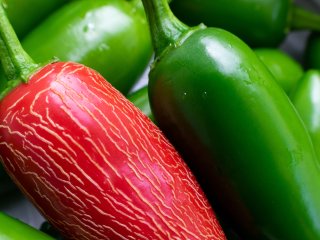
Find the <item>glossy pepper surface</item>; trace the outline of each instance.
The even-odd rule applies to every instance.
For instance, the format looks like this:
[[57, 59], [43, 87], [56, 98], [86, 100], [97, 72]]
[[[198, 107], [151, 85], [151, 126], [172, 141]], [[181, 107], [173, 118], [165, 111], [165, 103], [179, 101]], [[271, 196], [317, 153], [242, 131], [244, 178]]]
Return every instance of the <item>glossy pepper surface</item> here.
[[25, 49], [36, 62], [45, 62], [49, 60], [54, 56], [63, 61], [72, 61], [84, 64], [96, 70], [101, 74], [116, 88], [124, 94], [127, 94], [131, 88], [146, 68], [151, 58], [152, 52], [150, 35], [144, 12], [140, 1], [110, 0], [98, 0], [92, 1], [81, 0], [77, 1], [73, 1], [61, 8], [43, 22], [22, 40], [22, 44]]
[[320, 30], [320, 18], [314, 13], [309, 12], [293, 4], [292, 0], [205, 0], [171, 0], [171, 6], [173, 11], [177, 17], [190, 25], [195, 25], [202, 22], [207, 25], [213, 27], [219, 27], [227, 30], [235, 34], [252, 47], [265, 47], [278, 46], [283, 40], [289, 31], [296, 29], [313, 29]]
[[3, 240], [53, 240], [55, 239], [46, 234], [30, 226], [25, 223], [6, 214], [2, 212], [0, 212], [0, 239]]
[[[121, 92], [126, 94], [143, 72], [150, 60], [152, 52], [150, 36], [142, 5], [140, 1], [132, 1], [98, 0], [94, 1], [81, 0], [70, 2], [52, 14], [23, 39], [22, 43], [24, 47], [35, 60], [41, 62], [46, 62], [54, 57], [58, 57], [62, 61], [73, 61], [82, 63], [98, 71]], [[13, 21], [14, 26], [20, 34], [24, 28], [25, 32], [35, 25], [37, 19], [41, 19], [39, 15], [43, 14], [47, 15], [50, 9], [57, 7], [69, 1], [65, 0], [49, 0], [45, 1], [33, 0], [7, 0], [6, 4], [9, 16]], [[4, 179], [0, 183], [0, 193], [12, 188], [8, 177], [0, 172], [0, 176]], [[5, 89], [5, 80], [0, 81], [0, 89]], [[0, 80], [5, 78], [3, 71], [0, 71]], [[29, 13], [28, 17], [22, 18], [22, 12]]]
[[224, 240], [225, 236], [209, 203], [194, 176], [178, 153], [155, 125], [96, 71], [81, 64], [70, 62], [54, 62], [43, 66], [34, 62], [21, 46], [5, 15], [4, 9], [0, 5], [0, 54], [2, 63], [8, 76], [13, 76], [8, 83], [8, 89], [1, 94], [0, 109], [0, 159], [5, 168], [24, 194], [29, 198], [48, 221], [68, 240], [123, 239], [197, 239]]
[[144, 86], [139, 89], [131, 93], [127, 96], [128, 100], [130, 101], [137, 107], [147, 116], [153, 121], [154, 121], [149, 102], [148, 90], [148, 86]]
[[[82, 63], [98, 71], [114, 85], [117, 89], [126, 94], [138, 79], [143, 72], [150, 60], [152, 52], [150, 36], [142, 5], [140, 1], [110, 0], [98, 0], [94, 1], [78, 0], [69, 3], [62, 7], [36, 27], [33, 31], [24, 38], [22, 42], [23, 46], [34, 59], [39, 62], [46, 62], [50, 60], [54, 57], [58, 57], [62, 61], [73, 61]], [[32, 25], [29, 22], [36, 20], [42, 13], [48, 14], [50, 8], [57, 7], [68, 0], [50, 0], [46, 1], [30, 0], [7, 0], [7, 7], [9, 16], [15, 20], [13, 22], [19, 33], [23, 29], [22, 24]], [[0, 169], [1, 186], [0, 193], [13, 186], [5, 173], [2, 174]], [[5, 89], [5, 81], [0, 81], [0, 90]], [[4, 79], [3, 70], [0, 75], [0, 79]], [[21, 18], [25, 15], [29, 16], [26, 18]]]
[[22, 38], [36, 26], [51, 13], [57, 9], [61, 6], [70, 0], [5, 0], [4, 2], [8, 16], [19, 38]]
[[259, 48], [254, 50], [258, 57], [265, 65], [274, 77], [275, 79], [287, 94], [290, 94], [296, 86], [298, 82], [304, 74], [304, 71], [301, 65], [294, 59], [282, 50], [274, 48]]
[[224, 226], [232, 227], [244, 239], [306, 239], [311, 240], [320, 239], [320, 191], [320, 168], [310, 137], [292, 104], [287, 96], [264, 65], [249, 47], [238, 38], [223, 29], [200, 27], [190, 28], [173, 16], [166, 0], [143, 0], [150, 26], [156, 56], [149, 75], [149, 95], [151, 107], [156, 122], [182, 155], [195, 174], [214, 207]]
[[319, 160], [320, 158], [320, 71], [318, 70], [310, 69], [305, 73], [300, 82], [295, 90], [290, 96], [292, 101], [299, 113], [305, 124], [305, 125], [309, 132], [314, 144]]
[[[270, 48], [258, 48], [253, 50], [255, 53], [271, 73], [277, 82], [289, 96], [294, 90], [299, 81], [302, 77], [304, 73], [302, 66], [294, 59], [280, 49]], [[148, 92], [148, 86], [144, 86], [139, 89], [131, 93], [128, 97], [129, 100], [151, 119], [154, 120], [150, 106]]]

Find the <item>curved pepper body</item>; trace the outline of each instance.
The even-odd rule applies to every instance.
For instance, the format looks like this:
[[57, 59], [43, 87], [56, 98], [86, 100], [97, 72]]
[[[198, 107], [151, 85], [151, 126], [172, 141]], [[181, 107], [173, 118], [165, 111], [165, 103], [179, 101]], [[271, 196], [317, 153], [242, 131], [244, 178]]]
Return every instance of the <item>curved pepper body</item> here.
[[61, 6], [70, 0], [5, 0], [5, 4], [8, 16], [9, 19], [18, 36], [18, 37], [22, 38], [24, 36], [29, 32], [36, 26], [45, 18], [52, 12], [59, 8]]
[[[126, 94], [143, 72], [150, 60], [152, 52], [148, 27], [142, 7], [137, 0], [135, 2], [108, 0], [98, 0], [94, 1], [80, 0], [68, 4], [60, 9], [49, 17], [24, 38], [23, 42], [23, 46], [34, 59], [40, 62], [47, 62], [55, 56], [62, 60], [79, 62], [91, 67], [98, 71], [114, 85], [117, 89]], [[22, 28], [22, 24], [29, 24], [29, 21], [39, 17], [42, 13], [48, 14], [48, 11], [40, 11], [40, 5], [48, 10], [54, 6], [62, 5], [66, 0], [43, 1], [35, 0], [23, 0], [21, 4], [19, 0], [8, 0], [7, 4], [8, 16], [12, 18], [14, 27], [18, 25], [17, 30], [18, 34]], [[4, 185], [0, 192], [12, 187], [10, 180], [3, 171], [0, 165], [0, 177], [3, 176], [3, 181]], [[36, 13], [29, 13], [30, 18], [23, 18], [20, 16], [27, 14], [31, 6]], [[1, 81], [0, 85], [0, 89], [5, 88], [5, 81]], [[4, 80], [3, 72], [1, 72], [0, 78]], [[21, 14], [21, 10], [26, 12]]]
[[[108, 0], [97, 0], [93, 1], [79, 0], [64, 6], [45, 20], [23, 39], [23, 46], [34, 59], [40, 62], [46, 62], [54, 57], [58, 57], [60, 60], [80, 62], [97, 70], [106, 78], [119, 90], [123, 93], [126, 94], [138, 79], [148, 65], [152, 53], [150, 36], [143, 10], [138, 1], [132, 2], [121, 0], [122, 1]], [[21, 24], [28, 24], [33, 18], [37, 18], [43, 13], [48, 14], [48, 11], [40, 11], [40, 5], [45, 8], [61, 5], [65, 0], [44, 1], [34, 0], [23, 1], [15, 0], [7, 0], [8, 13], [18, 34], [23, 29]], [[0, 178], [3, 179], [0, 193], [6, 189], [12, 187], [10, 180], [3, 171], [0, 165]], [[28, 18], [20, 17], [28, 13], [31, 6], [30, 10], [38, 12], [28, 14]], [[0, 89], [5, 88], [5, 81], [0, 81]], [[4, 80], [3, 72], [1, 72], [0, 78]], [[24, 11], [23, 15], [20, 11]]]
[[27, 84], [20, 84], [4, 97], [0, 104], [0, 149], [1, 159], [9, 173], [23, 192], [38, 208], [46, 218], [68, 239], [80, 240], [89, 239], [225, 239], [219, 224], [209, 204], [191, 172], [178, 154], [156, 126], [98, 73], [80, 64], [58, 62], [46, 66], [31, 76]]
[[309, 132], [314, 144], [319, 160], [320, 158], [320, 101], [319, 97], [320, 91], [320, 74], [319, 70], [308, 70], [304, 75], [301, 80], [294, 92], [290, 96], [291, 99]]
[[287, 94], [290, 94], [295, 88], [298, 82], [304, 74], [304, 71], [301, 65], [291, 57], [280, 49], [270, 48], [259, 48], [254, 50], [258, 57], [265, 65], [274, 77], [275, 79]]
[[36, 239], [39, 240], [53, 240], [53, 238], [46, 234], [16, 219], [2, 212], [0, 212], [0, 239], [7, 240], [23, 240], [21, 239], [30, 240]]
[[231, 226], [245, 239], [265, 239], [280, 240], [284, 239], [309, 240], [320, 239], [320, 167], [310, 137], [296, 111], [285, 94], [265, 67], [249, 47], [233, 35], [223, 30], [211, 28], [195, 31], [166, 49], [156, 60], [150, 72], [149, 93], [151, 107], [157, 124], [176, 147], [195, 174], [221, 220]]
[[97, 0], [93, 1], [82, 0], [71, 2], [49, 17], [31, 33], [23, 39], [22, 44], [24, 48], [33, 59], [38, 62], [46, 62], [54, 56], [63, 61], [72, 61], [81, 63], [96, 70], [101, 74], [116, 88], [124, 94], [127, 94], [131, 88], [145, 70], [152, 56], [152, 51], [150, 35], [144, 12], [138, 1], [112, 0]]
[[[296, 61], [288, 55], [282, 51], [278, 49], [272, 48], [258, 48], [253, 50], [255, 53], [271, 73], [277, 82], [288, 95], [294, 90], [304, 73], [301, 65]], [[153, 117], [149, 102], [148, 91], [148, 86], [143, 86], [143, 87], [134, 92], [127, 96], [128, 99], [145, 114], [154, 121], [154, 117]]]
[[148, 86], [144, 86], [127, 96], [128, 100], [131, 102], [137, 107], [148, 117], [153, 121], [154, 121], [149, 102], [148, 90]]
[[190, 25], [195, 25], [202, 23], [211, 27], [217, 27], [225, 29], [235, 34], [251, 46], [254, 47], [264, 47], [277, 46], [284, 38], [289, 30], [290, 8], [292, 4], [292, 0], [268, 0], [264, 1], [258, 0], [172, 0], [170, 4], [172, 10], [179, 19]]

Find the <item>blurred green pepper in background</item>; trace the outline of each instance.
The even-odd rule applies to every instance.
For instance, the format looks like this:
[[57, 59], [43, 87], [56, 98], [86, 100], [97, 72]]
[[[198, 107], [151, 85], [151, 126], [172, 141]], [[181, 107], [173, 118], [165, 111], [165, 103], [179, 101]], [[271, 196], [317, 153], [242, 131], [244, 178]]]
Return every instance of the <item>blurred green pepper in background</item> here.
[[101, 74], [116, 88], [124, 94], [128, 93], [147, 67], [152, 55], [152, 51], [150, 35], [142, 5], [140, 0], [127, 1], [125, 0], [97, 0], [93, 1], [83, 0], [77, 0], [65, 5], [51, 15], [22, 40], [22, 44], [24, 48], [35, 61], [40, 62], [46, 62], [55, 57], [62, 61], [72, 61], [81, 63], [96, 70]]
[[4, 2], [9, 19], [19, 38], [22, 38], [36, 26], [51, 13], [70, 0], [4, 0]]
[[2, 212], [0, 212], [0, 239], [3, 240], [53, 240], [53, 238], [43, 232], [36, 229], [19, 220], [12, 217]]
[[153, 121], [154, 121], [154, 118], [151, 111], [149, 102], [148, 91], [148, 86], [146, 85], [139, 89], [129, 94], [127, 98], [137, 107], [147, 116]]
[[274, 48], [260, 48], [258, 49], [254, 49], [254, 51], [262, 62], [263, 62], [275, 78], [278, 84], [282, 87], [284, 91], [288, 94], [295, 88], [298, 82], [303, 75], [304, 71], [301, 65], [294, 59], [282, 50]]
[[294, 105], [295, 106], [304, 122], [307, 129], [311, 137], [315, 147], [315, 149], [319, 159], [320, 159], [320, 70], [310, 69], [304, 74], [297, 87], [290, 97]]
[[280, 44], [291, 30], [301, 29], [320, 30], [320, 16], [315, 13], [309, 11], [295, 5], [292, 0], [202, 0], [173, 0], [170, 2], [173, 13], [180, 19], [191, 26], [203, 23], [208, 26], [222, 28], [233, 33], [239, 37], [252, 47], [274, 47]]

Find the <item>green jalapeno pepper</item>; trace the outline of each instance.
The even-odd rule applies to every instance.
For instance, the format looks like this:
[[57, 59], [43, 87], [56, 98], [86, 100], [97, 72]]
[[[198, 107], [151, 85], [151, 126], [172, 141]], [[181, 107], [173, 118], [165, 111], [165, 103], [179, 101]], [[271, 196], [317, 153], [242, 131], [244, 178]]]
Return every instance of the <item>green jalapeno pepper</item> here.
[[0, 212], [0, 239], [5, 240], [53, 240], [53, 238], [46, 234], [30, 226], [25, 223], [6, 214], [2, 212]]
[[[259, 58], [264, 64], [268, 69], [274, 77], [277, 82], [289, 96], [292, 91], [293, 91], [304, 73], [302, 66], [294, 59], [282, 50], [273, 48], [258, 48], [253, 50]], [[155, 121], [150, 108], [148, 93], [148, 86], [144, 86], [139, 89], [135, 91], [128, 95], [128, 99], [151, 119]]]
[[81, 0], [68, 3], [50, 16], [22, 40], [22, 44], [25, 49], [36, 62], [45, 62], [55, 56], [62, 61], [72, 61], [81, 63], [96, 70], [101, 74], [116, 88], [124, 94], [127, 94], [131, 88], [146, 68], [151, 58], [152, 54], [151, 41], [147, 23], [141, 2], [138, 0], [133, 1], [117, 0], [98, 0], [92, 1]]
[[238, 38], [225, 30], [201, 26], [190, 28], [173, 16], [166, 0], [143, 0], [150, 26], [156, 56], [149, 75], [149, 96], [151, 106], [156, 122], [180, 152], [195, 174], [212, 204], [223, 225], [231, 227], [244, 239], [298, 239], [312, 240], [320, 239], [320, 166], [310, 137], [300, 117], [287, 96], [264, 65], [247, 45]]
[[22, 47], [9, 22], [2, 6], [0, 4], [0, 59], [9, 80], [7, 89], [0, 94], [0, 159], [21, 190], [51, 223], [65, 238], [77, 240], [101, 239], [195, 239], [222, 240], [226, 238], [210, 205], [192, 173], [180, 156], [159, 129], [98, 73], [82, 64], [71, 62], [54, 62], [44, 65], [34, 62]]
[[24, 36], [52, 12], [57, 9], [64, 4], [68, 2], [68, 0], [4, 0], [8, 16], [18, 36], [18, 37], [22, 38]]
[[294, 59], [283, 51], [279, 49], [271, 48], [260, 48], [258, 49], [254, 49], [254, 51], [262, 62], [263, 62], [286, 93], [289, 94], [295, 87], [302, 76], [304, 72], [302, 66]]
[[305, 124], [305, 125], [309, 132], [315, 146], [315, 149], [320, 159], [320, 71], [311, 69], [305, 73], [297, 87], [293, 93], [290, 97], [292, 101], [299, 113]]
[[269, 47], [279, 45], [290, 31], [296, 29], [309, 29], [320, 30], [320, 17], [317, 15], [293, 4], [293, 0], [213, 0], [171, 0], [172, 11], [176, 14], [178, 18], [191, 25], [198, 24], [202, 22], [209, 26], [223, 28], [237, 35], [252, 47]]

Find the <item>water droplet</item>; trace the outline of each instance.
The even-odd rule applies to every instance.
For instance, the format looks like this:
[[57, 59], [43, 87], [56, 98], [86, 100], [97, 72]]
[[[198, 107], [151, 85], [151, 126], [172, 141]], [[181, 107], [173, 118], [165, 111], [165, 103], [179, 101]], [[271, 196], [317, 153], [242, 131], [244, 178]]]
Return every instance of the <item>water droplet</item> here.
[[103, 43], [99, 45], [98, 50], [101, 52], [109, 49], [109, 46], [107, 44]]
[[92, 23], [88, 23], [88, 24], [84, 26], [83, 31], [86, 32], [91, 31], [95, 29], [95, 25]]
[[184, 92], [182, 96], [182, 99], [185, 99], [187, 96], [187, 92]]
[[289, 149], [289, 151], [291, 155], [290, 167], [293, 168], [297, 167], [298, 164], [303, 160], [303, 156], [302, 151], [298, 148], [290, 151]]
[[206, 91], [205, 90], [202, 94], [202, 98], [205, 98], [203, 99], [207, 98], [208, 95]]

